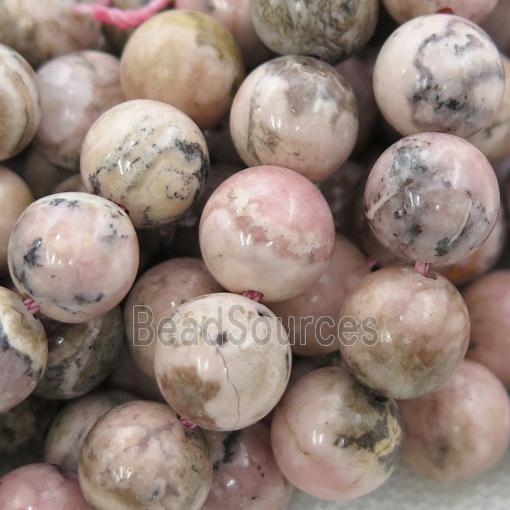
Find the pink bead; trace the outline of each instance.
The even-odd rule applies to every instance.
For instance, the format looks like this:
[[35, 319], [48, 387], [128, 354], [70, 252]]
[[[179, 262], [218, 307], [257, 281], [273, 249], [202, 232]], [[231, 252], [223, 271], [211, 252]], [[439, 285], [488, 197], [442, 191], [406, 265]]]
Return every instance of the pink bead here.
[[10, 240], [8, 254], [11, 277], [20, 292], [32, 296], [40, 306], [41, 312], [48, 317], [61, 322], [74, 323], [85, 322], [106, 313], [117, 305], [127, 294], [135, 279], [139, 260], [139, 251], [136, 233], [130, 220], [120, 207], [100, 197], [84, 193], [61, 193], [42, 198], [30, 205], [23, 213], [17, 223]]
[[330, 500], [348, 499], [361, 496], [374, 490], [390, 477], [399, 461], [403, 435], [397, 406], [395, 401], [375, 398], [353, 379], [345, 368], [331, 367], [316, 370], [300, 378], [286, 394], [277, 408], [271, 425], [271, 438], [274, 455], [283, 474], [299, 489], [313, 496]]
[[224, 287], [230, 291], [240, 293], [252, 289], [263, 294], [263, 301], [280, 301], [297, 296], [318, 280], [326, 270], [331, 259], [334, 243], [334, 225], [330, 209], [323, 196], [308, 179], [285, 168], [269, 166], [251, 168], [237, 173], [225, 181], [213, 194], [204, 208], [200, 226], [200, 244], [204, 260], [213, 277]]
[[455, 264], [441, 270], [442, 274], [456, 285], [462, 285], [482, 275], [491, 269], [497, 262], [503, 250], [507, 238], [505, 214], [501, 211], [496, 224], [490, 235], [479, 248], [466, 258], [461, 260]]
[[32, 194], [26, 183], [16, 174], [4, 166], [0, 166], [0, 202], [2, 209], [2, 213], [0, 216], [0, 276], [7, 272], [7, 250], [9, 239], [15, 224], [18, 218], [23, 211], [33, 200]]
[[383, 0], [384, 5], [392, 17], [397, 21], [401, 23], [415, 17], [428, 14], [433, 14], [437, 12], [445, 12], [466, 18], [476, 23], [480, 22], [490, 14], [497, 4], [498, 0]]
[[139, 369], [149, 376], [154, 378], [154, 353], [156, 346], [158, 328], [165, 319], [169, 319], [177, 307], [183, 303], [198, 296], [222, 291], [221, 287], [212, 277], [207, 270], [202, 260], [191, 258], [175, 258], [159, 264], [148, 271], [138, 280], [130, 294], [125, 307], [124, 314], [128, 344], [133, 360]]
[[42, 380], [48, 359], [48, 344], [46, 335], [41, 322], [34, 317], [17, 294], [0, 286], [0, 413], [8, 411], [15, 407], [28, 397]]
[[444, 132], [467, 137], [489, 124], [498, 111], [503, 97], [505, 81], [504, 71], [499, 53], [493, 42], [478, 26], [463, 18], [446, 14], [433, 14], [414, 18], [402, 25], [386, 40], [379, 53], [375, 64], [373, 82], [376, 101], [386, 120], [402, 135], [433, 131]]
[[271, 165], [289, 168], [300, 173], [314, 182], [322, 181], [337, 171], [350, 155], [356, 142], [358, 131], [358, 115], [356, 98], [348, 81], [331, 66], [315, 58], [292, 55], [273, 59], [256, 68], [243, 82], [233, 101], [230, 117], [230, 126], [232, 138], [240, 156], [248, 166]]
[[392, 267], [376, 271], [366, 278], [345, 300], [340, 311], [342, 329], [340, 333], [340, 349], [343, 361], [348, 365], [359, 382], [391, 398], [401, 399], [414, 398], [436, 390], [451, 376], [465, 355], [469, 340], [469, 317], [466, 306], [459, 292], [447, 279], [434, 272], [425, 277], [415, 269], [407, 267]]
[[510, 270], [500, 270], [488, 274], [475, 282], [465, 289], [463, 295], [468, 308], [471, 320], [471, 341], [467, 357], [483, 365], [492, 371], [506, 386], [510, 388], [510, 367], [508, 361], [510, 357], [510, 337], [508, 333], [510, 329]]
[[366, 216], [377, 239], [397, 257], [432, 263], [436, 267], [452, 264], [467, 257], [483, 243], [490, 234], [497, 220], [500, 204], [498, 183], [492, 167], [481, 152], [463, 139], [451, 135], [438, 133], [420, 133], [400, 140], [385, 151], [372, 168], [366, 184], [364, 200]]
[[272, 311], [282, 319], [284, 325], [289, 332], [289, 336], [293, 352], [305, 356], [315, 356], [338, 351], [339, 347], [338, 329], [339, 313], [340, 308], [347, 295], [355, 289], [370, 272], [367, 259], [350, 241], [342, 236], [337, 236], [331, 261], [326, 271], [317, 282], [302, 294], [292, 299], [276, 303], [271, 306]]
[[206, 440], [199, 428], [191, 431], [183, 427], [175, 413], [166, 404], [144, 401], [133, 401], [116, 407], [101, 417], [89, 433], [82, 447], [79, 468], [79, 481], [86, 498], [96, 510], [160, 510], [164, 509], [191, 510], [200, 510], [210, 489], [213, 469]]
[[110, 108], [124, 100], [120, 83], [120, 63], [114, 56], [105, 53], [94, 51], [83, 51], [58, 57], [48, 62], [37, 71], [38, 83], [41, 100], [42, 118], [35, 141], [38, 150], [52, 163], [72, 171], [79, 171], [80, 154], [82, 145], [88, 130], [99, 116]]
[[208, 432], [207, 436], [215, 468], [214, 472], [211, 490], [202, 510], [283, 510], [287, 508], [293, 488], [282, 474], [277, 465], [272, 452], [270, 440], [270, 432], [268, 426], [262, 423], [258, 423], [239, 432], [221, 433]]
[[56, 466], [48, 464], [30, 464], [12, 471], [0, 479], [0, 508], [6, 510], [92, 510], [83, 497], [75, 475], [64, 471]]
[[510, 404], [504, 387], [491, 372], [481, 365], [472, 361], [464, 361], [448, 382], [439, 391], [418, 399], [400, 402], [401, 414], [406, 433], [405, 444], [405, 461], [418, 474], [444, 482], [474, 478], [496, 464], [502, 457], [507, 447], [510, 434]]

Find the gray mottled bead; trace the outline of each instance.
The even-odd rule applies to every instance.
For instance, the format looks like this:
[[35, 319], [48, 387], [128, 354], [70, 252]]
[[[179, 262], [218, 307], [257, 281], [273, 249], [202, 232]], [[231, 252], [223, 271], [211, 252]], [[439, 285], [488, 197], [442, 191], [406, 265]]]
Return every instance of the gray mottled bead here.
[[0, 413], [0, 476], [20, 466], [41, 461], [44, 456], [44, 449], [45, 437], [53, 419], [60, 409], [60, 404], [55, 401], [51, 401], [32, 395], [7, 413]]
[[498, 183], [492, 167], [481, 152], [463, 139], [443, 133], [420, 133], [400, 140], [385, 151], [373, 166], [367, 181], [364, 198], [366, 217], [378, 241], [398, 257], [416, 261], [428, 262], [440, 267], [455, 263], [468, 256], [483, 243], [490, 234], [497, 220], [500, 204]]
[[72, 471], [77, 472], [81, 447], [88, 433], [97, 421], [108, 411], [128, 401], [135, 400], [134, 396], [122, 391], [109, 391], [89, 394], [71, 403], [60, 412], [51, 425], [46, 441], [45, 456], [46, 461]]
[[49, 350], [48, 366], [43, 379], [36, 390], [37, 395], [53, 399], [66, 399], [78, 397], [87, 393], [99, 385], [112, 371], [119, 356], [124, 337], [122, 315], [119, 308], [115, 308], [105, 315], [88, 322], [79, 324], [64, 324], [52, 321], [45, 321], [45, 328], [48, 336]]
[[428, 131], [446, 132], [467, 138], [488, 124], [498, 111], [503, 97], [505, 80], [503, 65], [498, 50], [485, 32], [476, 25], [460, 17], [443, 14], [433, 14], [412, 19], [397, 29], [383, 45], [377, 58], [374, 70], [374, 90], [377, 103], [386, 120], [398, 131], [404, 135]]
[[327, 61], [335, 63], [349, 56], [354, 52], [364, 47], [374, 32], [378, 16], [379, 2], [375, 0], [321, 0], [307, 1], [299, 0], [290, 2], [286, 0], [251, 0], [252, 20], [256, 31], [261, 40], [272, 50], [280, 54], [297, 54], [315, 56]]
[[197, 125], [183, 113], [170, 105], [153, 100], [133, 100], [116, 106], [105, 113], [95, 122], [86, 136], [81, 155], [81, 174], [87, 191], [100, 195], [126, 208], [136, 228], [149, 228], [168, 224], [184, 213], [201, 194], [209, 169], [209, 157], [206, 142]]
[[41, 322], [32, 316], [19, 296], [6, 288], [0, 287], [0, 412], [8, 411], [18, 405], [32, 393], [42, 378], [46, 367], [48, 352], [47, 339]]
[[248, 76], [241, 86], [234, 100], [230, 117], [231, 134], [240, 156], [248, 166], [275, 165], [293, 169], [313, 181], [322, 181], [341, 167], [353, 150], [358, 135], [358, 115], [355, 95], [348, 81], [332, 67], [318, 59], [300, 56], [285, 56], [270, 61], [260, 66]]

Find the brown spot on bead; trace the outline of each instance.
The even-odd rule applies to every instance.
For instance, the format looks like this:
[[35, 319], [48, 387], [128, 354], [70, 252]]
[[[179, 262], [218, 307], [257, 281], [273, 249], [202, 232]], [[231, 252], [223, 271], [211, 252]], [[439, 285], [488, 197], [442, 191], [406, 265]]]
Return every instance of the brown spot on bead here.
[[171, 370], [170, 373], [163, 375], [160, 380], [163, 393], [176, 408], [187, 408], [186, 418], [194, 422], [199, 422], [205, 426], [215, 427], [216, 423], [207, 412], [205, 408], [205, 404], [219, 393], [221, 385], [219, 381], [205, 381], [199, 377], [198, 373], [195, 367], [179, 367]]

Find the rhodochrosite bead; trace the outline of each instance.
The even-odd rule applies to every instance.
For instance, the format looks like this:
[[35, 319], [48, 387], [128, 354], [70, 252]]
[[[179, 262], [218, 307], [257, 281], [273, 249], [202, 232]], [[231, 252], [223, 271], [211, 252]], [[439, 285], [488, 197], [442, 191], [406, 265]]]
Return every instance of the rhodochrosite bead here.
[[246, 65], [250, 67], [258, 64], [270, 56], [270, 52], [259, 39], [254, 29], [251, 18], [250, 9], [250, 0], [175, 0], [175, 7], [178, 9], [185, 9], [201, 11], [211, 16], [226, 26], [235, 38], [243, 55], [243, 59]]
[[172, 409], [193, 423], [210, 430], [238, 430], [253, 424], [268, 414], [274, 407], [283, 394], [290, 376], [292, 360], [288, 336], [280, 320], [265, 306], [245, 297], [226, 293], [219, 293], [196, 298], [179, 306], [172, 317], [160, 330], [154, 361], [155, 374], [160, 390]]
[[12, 471], [0, 479], [0, 509], [5, 510], [18, 510], [22, 509], [39, 510], [92, 510], [85, 500], [81, 491], [75, 473], [67, 472], [54, 465], [40, 463], [42, 464], [29, 464]]
[[203, 510], [223, 510], [227, 509], [246, 510], [286, 510], [293, 488], [280, 471], [273, 456], [270, 440], [270, 431], [267, 425], [261, 422], [240, 431], [224, 433], [209, 431], [206, 435], [209, 443], [214, 465], [213, 479], [210, 493], [204, 505]]
[[468, 137], [489, 123], [497, 112], [503, 97], [505, 78], [502, 62], [498, 50], [487, 34], [476, 25], [462, 18], [445, 14], [433, 14], [412, 19], [397, 29], [383, 45], [377, 58], [374, 70], [374, 86], [375, 96], [380, 109], [388, 122], [403, 135], [427, 131], [440, 131]]
[[145, 98], [159, 100], [173, 105], [188, 115], [202, 128], [212, 127], [219, 123], [228, 111], [235, 92], [244, 76], [244, 72], [240, 51], [231, 33], [220, 22], [200, 12], [181, 10], [174, 10], [156, 15], [137, 29], [129, 40], [124, 50], [121, 61], [121, 83], [126, 98], [131, 99]]
[[79, 3], [83, 3], [87, 0], [22, 0], [3, 0], [0, 4], [0, 42], [4, 43], [20, 52], [33, 66], [38, 66], [55, 56], [83, 49], [96, 48], [101, 44], [101, 23], [89, 17], [76, 13], [73, 8]]
[[484, 274], [496, 264], [504, 248], [507, 236], [507, 226], [504, 212], [500, 211], [497, 223], [490, 235], [478, 249], [473, 252], [466, 258], [461, 260], [455, 264], [441, 269], [441, 273], [453, 283], [458, 286], [466, 283]]
[[411, 260], [431, 263], [438, 267], [455, 263], [467, 257], [488, 238], [497, 220], [500, 204], [499, 188], [495, 174], [490, 164], [481, 152], [463, 139], [450, 135], [438, 133], [419, 133], [402, 139], [386, 150], [374, 165], [367, 180], [364, 197], [366, 216], [374, 233], [380, 242], [397, 256]]
[[374, 396], [352, 378], [345, 368], [328, 367], [316, 370], [300, 378], [286, 394], [278, 406], [271, 425], [271, 436], [273, 451], [277, 462], [284, 475], [299, 489], [316, 497], [331, 500], [349, 499], [367, 494], [378, 487], [390, 477], [399, 462], [403, 436], [398, 408], [394, 401]]
[[55, 464], [77, 473], [81, 447], [88, 433], [99, 419], [110, 410], [124, 403], [136, 399], [132, 395], [119, 391], [109, 391], [107, 392], [93, 393], [83, 397], [66, 406], [54, 420], [48, 433], [45, 451], [45, 460], [50, 463]]
[[331, 0], [307, 2], [289, 2], [285, 0], [251, 0], [250, 4], [253, 24], [258, 35], [269, 48], [280, 54], [295, 54], [316, 56], [329, 62], [338, 62], [364, 47], [374, 32], [378, 16], [379, 2], [375, 0]]
[[470, 20], [476, 23], [481, 21], [488, 16], [495, 7], [499, 0], [383, 0], [384, 5], [392, 17], [397, 21], [401, 23], [418, 16], [444, 11]]
[[442, 388], [434, 393], [418, 399], [401, 402], [400, 409], [406, 433], [405, 444], [405, 460], [410, 467], [420, 475], [442, 481], [452, 481], [473, 478], [490, 468], [500, 460], [507, 448], [510, 432], [510, 404], [504, 387], [492, 373], [480, 364], [468, 360], [462, 362], [458, 369]]
[[471, 341], [467, 356], [471, 359], [487, 367], [508, 387], [510, 387], [510, 367], [508, 361], [510, 354], [510, 337], [508, 333], [510, 329], [510, 270], [500, 270], [488, 274], [467, 287], [463, 293], [469, 312], [471, 320]]
[[106, 112], [93, 124], [86, 137], [82, 148], [81, 171], [83, 182], [87, 191], [100, 195], [126, 208], [136, 228], [147, 228], [169, 224], [188, 209], [202, 192], [209, 169], [209, 156], [205, 140], [200, 130], [190, 118], [170, 105], [153, 100], [135, 100], [120, 104]]
[[61, 193], [42, 198], [30, 205], [19, 218], [11, 237], [8, 250], [9, 268], [12, 279], [19, 291], [34, 298], [45, 316], [60, 322], [73, 323], [85, 322], [106, 313], [117, 305], [126, 295], [134, 282], [138, 268], [139, 250], [136, 233], [126, 213], [118, 206], [100, 197], [84, 193]]
[[215, 281], [207, 270], [202, 260], [193, 258], [175, 258], [154, 266], [139, 279], [130, 293], [124, 311], [125, 325], [128, 343], [132, 358], [137, 367], [150, 377], [154, 377], [154, 354], [158, 340], [158, 329], [165, 319], [169, 319], [177, 307], [187, 301], [196, 297], [222, 291], [221, 286]]
[[124, 341], [124, 333], [121, 310], [117, 307], [106, 314], [85, 323], [77, 324], [64, 324], [48, 320], [42, 320], [48, 337], [49, 353], [47, 368], [43, 378], [36, 390], [36, 394], [49, 399], [67, 399], [79, 397], [89, 392], [101, 384], [112, 372], [119, 357], [120, 351]]
[[272, 166], [252, 167], [235, 174], [224, 182], [212, 195], [204, 209], [200, 225], [200, 246], [205, 263], [213, 276], [222, 286], [230, 291], [239, 293], [250, 290], [263, 294], [263, 300], [269, 302], [280, 301], [297, 296], [317, 281], [326, 270], [331, 259], [335, 237], [334, 222], [328, 204], [320, 192], [309, 180], [297, 173], [284, 168]]
[[245, 79], [234, 99], [230, 116], [231, 135], [241, 158], [248, 166], [263, 165], [275, 165], [290, 168], [315, 181], [323, 180], [340, 168], [353, 150], [358, 134], [358, 116], [355, 96], [347, 80], [332, 67], [322, 61], [309, 57], [287, 56], [272, 60], [260, 66]]
[[337, 236], [331, 261], [326, 271], [317, 282], [302, 294], [292, 299], [272, 304], [270, 309], [282, 319], [283, 323], [289, 334], [293, 352], [305, 356], [315, 356], [338, 351], [339, 345], [338, 331], [339, 325], [338, 313], [343, 302], [349, 293], [353, 291], [370, 272], [368, 261], [355, 245], [343, 236]]
[[33, 200], [32, 194], [26, 183], [17, 175], [6, 167], [0, 165], [0, 202], [1, 206], [0, 225], [0, 275], [3, 275], [7, 270], [7, 251], [9, 239], [16, 222], [18, 218], [23, 211]]
[[464, 357], [468, 346], [470, 329], [469, 318], [466, 306], [459, 292], [447, 279], [435, 273], [424, 277], [413, 268], [401, 267], [391, 267], [374, 272], [361, 283], [345, 300], [339, 314], [346, 322], [340, 336], [340, 349], [343, 359], [361, 383], [389, 397], [399, 399], [415, 398], [435, 390], [447, 381]]
[[502, 55], [502, 59], [506, 77], [505, 84], [505, 89], [502, 103], [498, 111], [489, 124], [469, 138], [469, 141], [482, 151], [490, 161], [499, 161], [510, 155], [510, 146], [509, 142], [510, 138], [510, 60], [506, 56]]
[[33, 317], [17, 294], [0, 286], [0, 412], [8, 411], [18, 405], [31, 394], [42, 379], [46, 366], [48, 355], [48, 348], [47, 339], [41, 322]]
[[[37, 131], [41, 118], [36, 74], [24, 58], [15, 51], [8, 47], [0, 44], [0, 161], [5, 160], [17, 154], [27, 147]], [[2, 7], [0, 4], [0, 21]]]
[[182, 510], [196, 510], [201, 509], [211, 487], [212, 465], [206, 441], [201, 430], [186, 430], [174, 412], [166, 404], [144, 401], [134, 401], [118, 406], [102, 416], [89, 433], [82, 447], [79, 468], [79, 479], [85, 498], [97, 510], [159, 510], [163, 509]]
[[95, 51], [83, 51], [58, 57], [48, 62], [38, 70], [37, 76], [41, 99], [42, 119], [35, 140], [37, 148], [48, 160], [56, 165], [72, 171], [79, 171], [80, 151], [87, 132], [95, 120], [108, 109], [123, 101], [123, 96], [120, 83], [120, 65], [118, 59], [108, 54]]

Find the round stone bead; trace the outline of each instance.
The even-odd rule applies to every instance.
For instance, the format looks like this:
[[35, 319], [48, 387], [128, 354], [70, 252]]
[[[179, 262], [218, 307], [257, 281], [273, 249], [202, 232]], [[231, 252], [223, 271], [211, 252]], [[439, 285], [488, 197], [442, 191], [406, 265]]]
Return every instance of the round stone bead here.
[[331, 259], [335, 235], [332, 214], [326, 201], [320, 192], [309, 180], [297, 173], [281, 167], [261, 166], [238, 172], [228, 179], [214, 192], [204, 208], [200, 225], [200, 244], [203, 258], [213, 277], [225, 288], [232, 292], [240, 293], [251, 290], [263, 294], [263, 301], [274, 302], [292, 298], [302, 293], [319, 279], [326, 270]]
[[314, 56], [332, 63], [336, 63], [364, 47], [374, 32], [378, 18], [379, 2], [375, 0], [328, 0], [320, 2], [289, 2], [285, 0], [252, 0], [250, 4], [253, 24], [258, 35], [269, 48], [282, 55], [293, 54]]
[[0, 509], [5, 510], [18, 510], [22, 509], [39, 510], [92, 510], [85, 500], [79, 486], [78, 481], [73, 473], [64, 471], [57, 466], [43, 463], [39, 464], [29, 464], [12, 471], [0, 479]]
[[326, 367], [314, 371], [300, 378], [286, 394], [278, 406], [271, 424], [271, 438], [274, 455], [283, 474], [299, 489], [313, 496], [330, 500], [349, 499], [367, 494], [377, 488], [391, 476], [399, 461], [403, 437], [398, 408], [394, 401], [378, 397], [372, 394], [354, 380], [344, 367]]
[[463, 294], [471, 319], [471, 342], [467, 357], [483, 365], [493, 372], [502, 381], [505, 386], [510, 387], [510, 368], [507, 361], [510, 354], [510, 339], [507, 333], [510, 326], [510, 270], [499, 270], [490, 273], [477, 280], [464, 290]]
[[469, 315], [465, 303], [457, 289], [445, 278], [435, 272], [425, 277], [412, 268], [403, 267], [390, 267], [372, 273], [345, 300], [340, 311], [341, 322], [340, 349], [343, 359], [359, 382], [388, 397], [399, 399], [414, 398], [432, 392], [444, 384], [453, 373], [465, 355], [468, 346], [470, 331]]
[[471, 255], [451, 266], [441, 269], [441, 273], [453, 283], [458, 286], [469, 282], [489, 271], [497, 262], [503, 251], [507, 237], [507, 226], [504, 213], [501, 211], [494, 229], [484, 243], [475, 251]]
[[[36, 133], [41, 119], [41, 114], [36, 74], [24, 58], [11, 48], [0, 43], [0, 161], [13, 157], [27, 147]], [[0, 4], [0, 21], [2, 7]]]
[[187, 301], [196, 297], [222, 291], [221, 286], [215, 281], [207, 270], [202, 260], [194, 258], [175, 258], [156, 265], [144, 274], [136, 283], [129, 295], [124, 311], [124, 318], [128, 344], [133, 360], [138, 368], [150, 377], [154, 377], [154, 354], [158, 340], [158, 330], [165, 320], [170, 318], [177, 307]]
[[502, 55], [502, 59], [506, 77], [504, 94], [502, 103], [498, 111], [489, 124], [469, 138], [469, 141], [485, 154], [488, 159], [492, 161], [500, 161], [505, 158], [510, 156], [510, 146], [509, 142], [510, 138], [510, 60], [506, 56]]
[[228, 509], [251, 510], [282, 510], [287, 508], [293, 489], [292, 485], [288, 482], [279, 469], [274, 458], [271, 447], [269, 426], [261, 422], [240, 431], [228, 432], [206, 432], [215, 468], [213, 475], [212, 488], [202, 510], [221, 510]]
[[462, 18], [445, 14], [433, 14], [412, 19], [397, 29], [383, 45], [377, 58], [374, 70], [374, 91], [379, 108], [388, 122], [403, 136], [426, 131], [448, 132], [463, 137], [468, 137], [489, 124], [498, 111], [503, 97], [505, 81], [503, 66], [499, 52], [487, 34], [476, 25]]
[[2, 209], [2, 213], [0, 216], [0, 275], [7, 273], [7, 251], [9, 239], [16, 222], [23, 211], [33, 200], [32, 194], [26, 183], [16, 174], [7, 168], [0, 165], [0, 202]]
[[185, 429], [173, 411], [165, 404], [143, 401], [134, 401], [118, 406], [102, 416], [89, 433], [82, 447], [79, 468], [79, 481], [85, 497], [95, 510], [158, 510], [162, 509], [183, 510], [200, 510], [211, 487], [212, 465], [206, 441], [201, 431]]
[[81, 448], [89, 432], [98, 420], [110, 410], [122, 404], [135, 399], [132, 395], [119, 391], [107, 391], [87, 395], [67, 405], [58, 415], [53, 422], [46, 438], [45, 458], [47, 462], [75, 472], [78, 471], [79, 460]]
[[88, 16], [76, 13], [73, 8], [80, 3], [85, 3], [85, 0], [22, 0], [3, 0], [0, 5], [0, 42], [13, 48], [20, 53], [35, 67], [56, 56], [79, 50], [98, 48], [102, 41], [101, 30], [101, 23]]
[[238, 430], [254, 424], [270, 412], [284, 393], [291, 371], [292, 359], [288, 336], [280, 320], [265, 306], [245, 297], [226, 293], [219, 293], [196, 298], [179, 306], [172, 317], [161, 327], [155, 353], [155, 374], [160, 390], [171, 408], [191, 422], [207, 429], [221, 431]]
[[81, 396], [89, 392], [101, 384], [112, 372], [118, 359], [124, 340], [124, 331], [121, 310], [117, 307], [106, 314], [87, 322], [79, 324], [65, 324], [47, 320], [42, 320], [48, 337], [49, 351], [48, 364], [43, 378], [36, 390], [36, 394], [49, 399], [69, 399]]
[[302, 174], [314, 182], [323, 180], [339, 169], [352, 152], [358, 135], [358, 115], [355, 96], [347, 80], [332, 67], [318, 59], [298, 56], [285, 56], [270, 61], [260, 66], [247, 77], [236, 94], [230, 114], [230, 126], [232, 138], [240, 156], [248, 166], [273, 165], [289, 168]]
[[116, 306], [126, 296], [136, 277], [139, 259], [139, 249], [136, 233], [126, 213], [118, 206], [100, 197], [84, 193], [61, 193], [42, 198], [30, 205], [23, 213], [16, 224], [9, 243], [8, 260], [11, 277], [19, 291], [32, 297], [39, 304], [41, 312], [47, 317], [64, 323], [83, 323], [104, 314]]
[[151, 100], [135, 100], [123, 103], [109, 110], [96, 121], [88, 132], [83, 145], [81, 159], [81, 172], [84, 185], [87, 191], [100, 195], [124, 207], [127, 211], [136, 228], [149, 228], [169, 224], [186, 211], [198, 198], [203, 190], [209, 170], [209, 157], [206, 142], [200, 130], [191, 119], [171, 105]]
[[498, 0], [383, 0], [384, 5], [388, 12], [397, 22], [402, 23], [412, 18], [423, 15], [438, 13], [453, 14], [470, 20], [475, 23], [479, 23], [490, 14], [498, 2]]
[[345, 237], [338, 235], [336, 241], [331, 261], [326, 271], [318, 281], [302, 294], [292, 299], [272, 304], [271, 309], [282, 321], [288, 332], [293, 352], [303, 356], [316, 356], [338, 351], [339, 345], [338, 333], [339, 329], [339, 310], [344, 300], [361, 282], [370, 272], [368, 261], [358, 248]]
[[41, 198], [54, 192], [55, 187], [70, 176], [69, 172], [56, 166], [49, 162], [32, 146], [25, 151], [19, 174], [28, 185], [33, 194], [36, 199]]
[[6, 412], [18, 405], [32, 393], [42, 378], [45, 370], [48, 357], [48, 345], [46, 336], [41, 322], [32, 316], [18, 295], [4, 287], [0, 287], [0, 412]]
[[35, 462], [41, 461], [44, 457], [44, 445], [49, 428], [61, 408], [59, 402], [43, 399], [32, 394], [20, 404], [7, 412], [0, 412], [0, 477], [17, 468]]
[[118, 59], [106, 53], [94, 51], [84, 51], [60, 56], [48, 62], [38, 70], [37, 75], [41, 100], [42, 118], [35, 140], [36, 147], [46, 159], [58, 166], [73, 171], [79, 171], [80, 154], [82, 145], [87, 132], [97, 118], [108, 109], [123, 101], [123, 96], [120, 83], [120, 65]]
[[466, 141], [454, 136], [440, 133], [422, 133], [401, 139], [385, 151], [372, 168], [366, 184], [364, 199], [366, 216], [377, 239], [397, 257], [430, 263], [438, 267], [453, 264], [467, 257], [485, 241], [493, 229], [498, 217], [500, 202], [498, 182], [492, 167], [480, 151]]
[[219, 123], [227, 113], [234, 95], [244, 76], [244, 71], [240, 51], [231, 33], [221, 23], [201, 12], [181, 10], [174, 10], [156, 15], [137, 29], [128, 41], [121, 59], [121, 82], [126, 99], [154, 99], [169, 103], [182, 111], [189, 116], [202, 128], [212, 127]]
[[250, 0], [175, 0], [175, 7], [178, 9], [184, 9], [201, 11], [209, 15], [224, 25], [233, 35], [242, 53], [244, 61], [247, 67], [252, 67], [268, 59], [271, 54], [258, 37], [252, 23], [250, 11]]
[[417, 474], [443, 482], [473, 479], [496, 464], [502, 457], [508, 446], [510, 431], [510, 404], [504, 387], [490, 371], [481, 365], [466, 359], [441, 389], [429, 395], [400, 403], [401, 415], [406, 432], [404, 460]]

